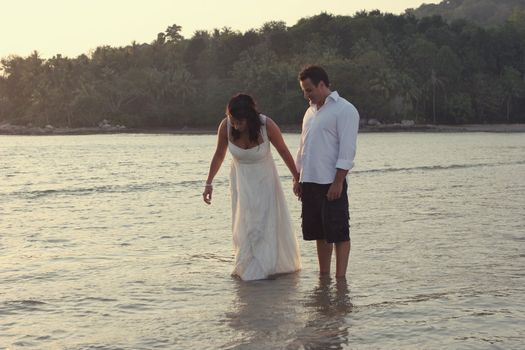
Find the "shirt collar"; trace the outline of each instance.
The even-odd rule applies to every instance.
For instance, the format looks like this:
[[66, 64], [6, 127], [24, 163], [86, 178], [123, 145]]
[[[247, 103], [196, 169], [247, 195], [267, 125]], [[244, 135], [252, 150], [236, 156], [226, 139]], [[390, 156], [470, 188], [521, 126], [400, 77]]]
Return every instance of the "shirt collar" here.
[[[332, 91], [327, 97], [325, 101], [325, 105], [326, 104], [328, 99], [330, 99], [336, 102], [338, 101], [340, 97], [337, 91]], [[311, 104], [309, 105], [315, 109], [317, 109], [317, 105], [313, 103], [309, 103]]]
[[337, 102], [340, 96], [339, 95], [337, 91], [333, 91], [327, 98], [330, 98], [334, 100], [334, 102]]

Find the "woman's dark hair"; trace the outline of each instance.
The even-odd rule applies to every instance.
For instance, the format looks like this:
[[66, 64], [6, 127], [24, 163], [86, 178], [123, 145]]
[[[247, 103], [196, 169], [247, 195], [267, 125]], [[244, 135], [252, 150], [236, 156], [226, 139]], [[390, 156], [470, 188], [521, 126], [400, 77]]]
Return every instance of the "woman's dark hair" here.
[[[249, 139], [252, 143], [258, 143], [259, 137], [261, 130], [262, 123], [260, 119], [260, 114], [256, 108], [255, 102], [250, 95], [239, 93], [231, 98], [226, 108], [226, 114], [231, 117], [237, 120], [247, 120]], [[240, 132], [231, 127], [232, 138], [236, 141], [240, 136]]]
[[329, 78], [326, 72], [322, 67], [315, 65], [311, 65], [304, 68], [299, 74], [299, 81], [303, 81], [309, 78], [316, 87], [317, 87], [320, 82], [323, 81], [327, 88], [330, 86]]

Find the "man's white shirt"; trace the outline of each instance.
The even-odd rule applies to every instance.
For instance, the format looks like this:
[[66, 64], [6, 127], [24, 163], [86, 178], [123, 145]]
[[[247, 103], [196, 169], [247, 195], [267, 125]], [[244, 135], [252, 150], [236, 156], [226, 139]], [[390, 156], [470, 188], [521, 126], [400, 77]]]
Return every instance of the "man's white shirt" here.
[[311, 182], [321, 184], [330, 184], [334, 181], [337, 169], [349, 170], [353, 168], [356, 151], [357, 137], [359, 122], [359, 115], [357, 110], [354, 106], [335, 91], [333, 91], [326, 99], [322, 107], [318, 109], [315, 104], [311, 104], [305, 113], [303, 120], [301, 140], [296, 159], [296, 165], [300, 173], [300, 182]]

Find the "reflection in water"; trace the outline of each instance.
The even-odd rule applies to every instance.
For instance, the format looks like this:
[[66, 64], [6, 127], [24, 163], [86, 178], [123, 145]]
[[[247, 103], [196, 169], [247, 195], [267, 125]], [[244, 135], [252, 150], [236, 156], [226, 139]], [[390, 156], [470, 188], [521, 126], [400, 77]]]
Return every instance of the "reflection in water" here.
[[304, 304], [308, 314], [308, 319], [303, 330], [299, 331], [297, 335], [297, 339], [286, 348], [291, 349], [306, 349], [310, 350], [319, 349], [341, 349], [348, 344], [348, 324], [344, 318], [352, 311], [353, 306], [350, 299], [348, 285], [346, 279], [337, 279], [334, 281], [328, 276], [321, 276], [317, 287], [308, 296]]
[[275, 280], [265, 280], [249, 282], [238, 281], [236, 287], [237, 297], [234, 302], [233, 311], [227, 315], [231, 327], [236, 331], [239, 341], [227, 349], [282, 349], [287, 341], [294, 337], [295, 330], [302, 327], [302, 323], [297, 314], [296, 307], [298, 307], [296, 299], [299, 279], [297, 274], [279, 275]]

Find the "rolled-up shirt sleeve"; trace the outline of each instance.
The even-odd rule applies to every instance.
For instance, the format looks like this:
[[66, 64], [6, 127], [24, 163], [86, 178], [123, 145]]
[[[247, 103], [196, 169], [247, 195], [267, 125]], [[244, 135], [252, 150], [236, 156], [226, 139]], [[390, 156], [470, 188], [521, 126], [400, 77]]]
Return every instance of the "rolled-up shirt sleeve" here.
[[359, 129], [359, 115], [357, 110], [352, 106], [347, 106], [344, 112], [339, 114], [337, 121], [337, 130], [339, 141], [339, 149], [338, 158], [336, 164], [336, 168], [346, 170], [352, 169], [354, 165], [354, 159], [356, 154], [358, 127]]

